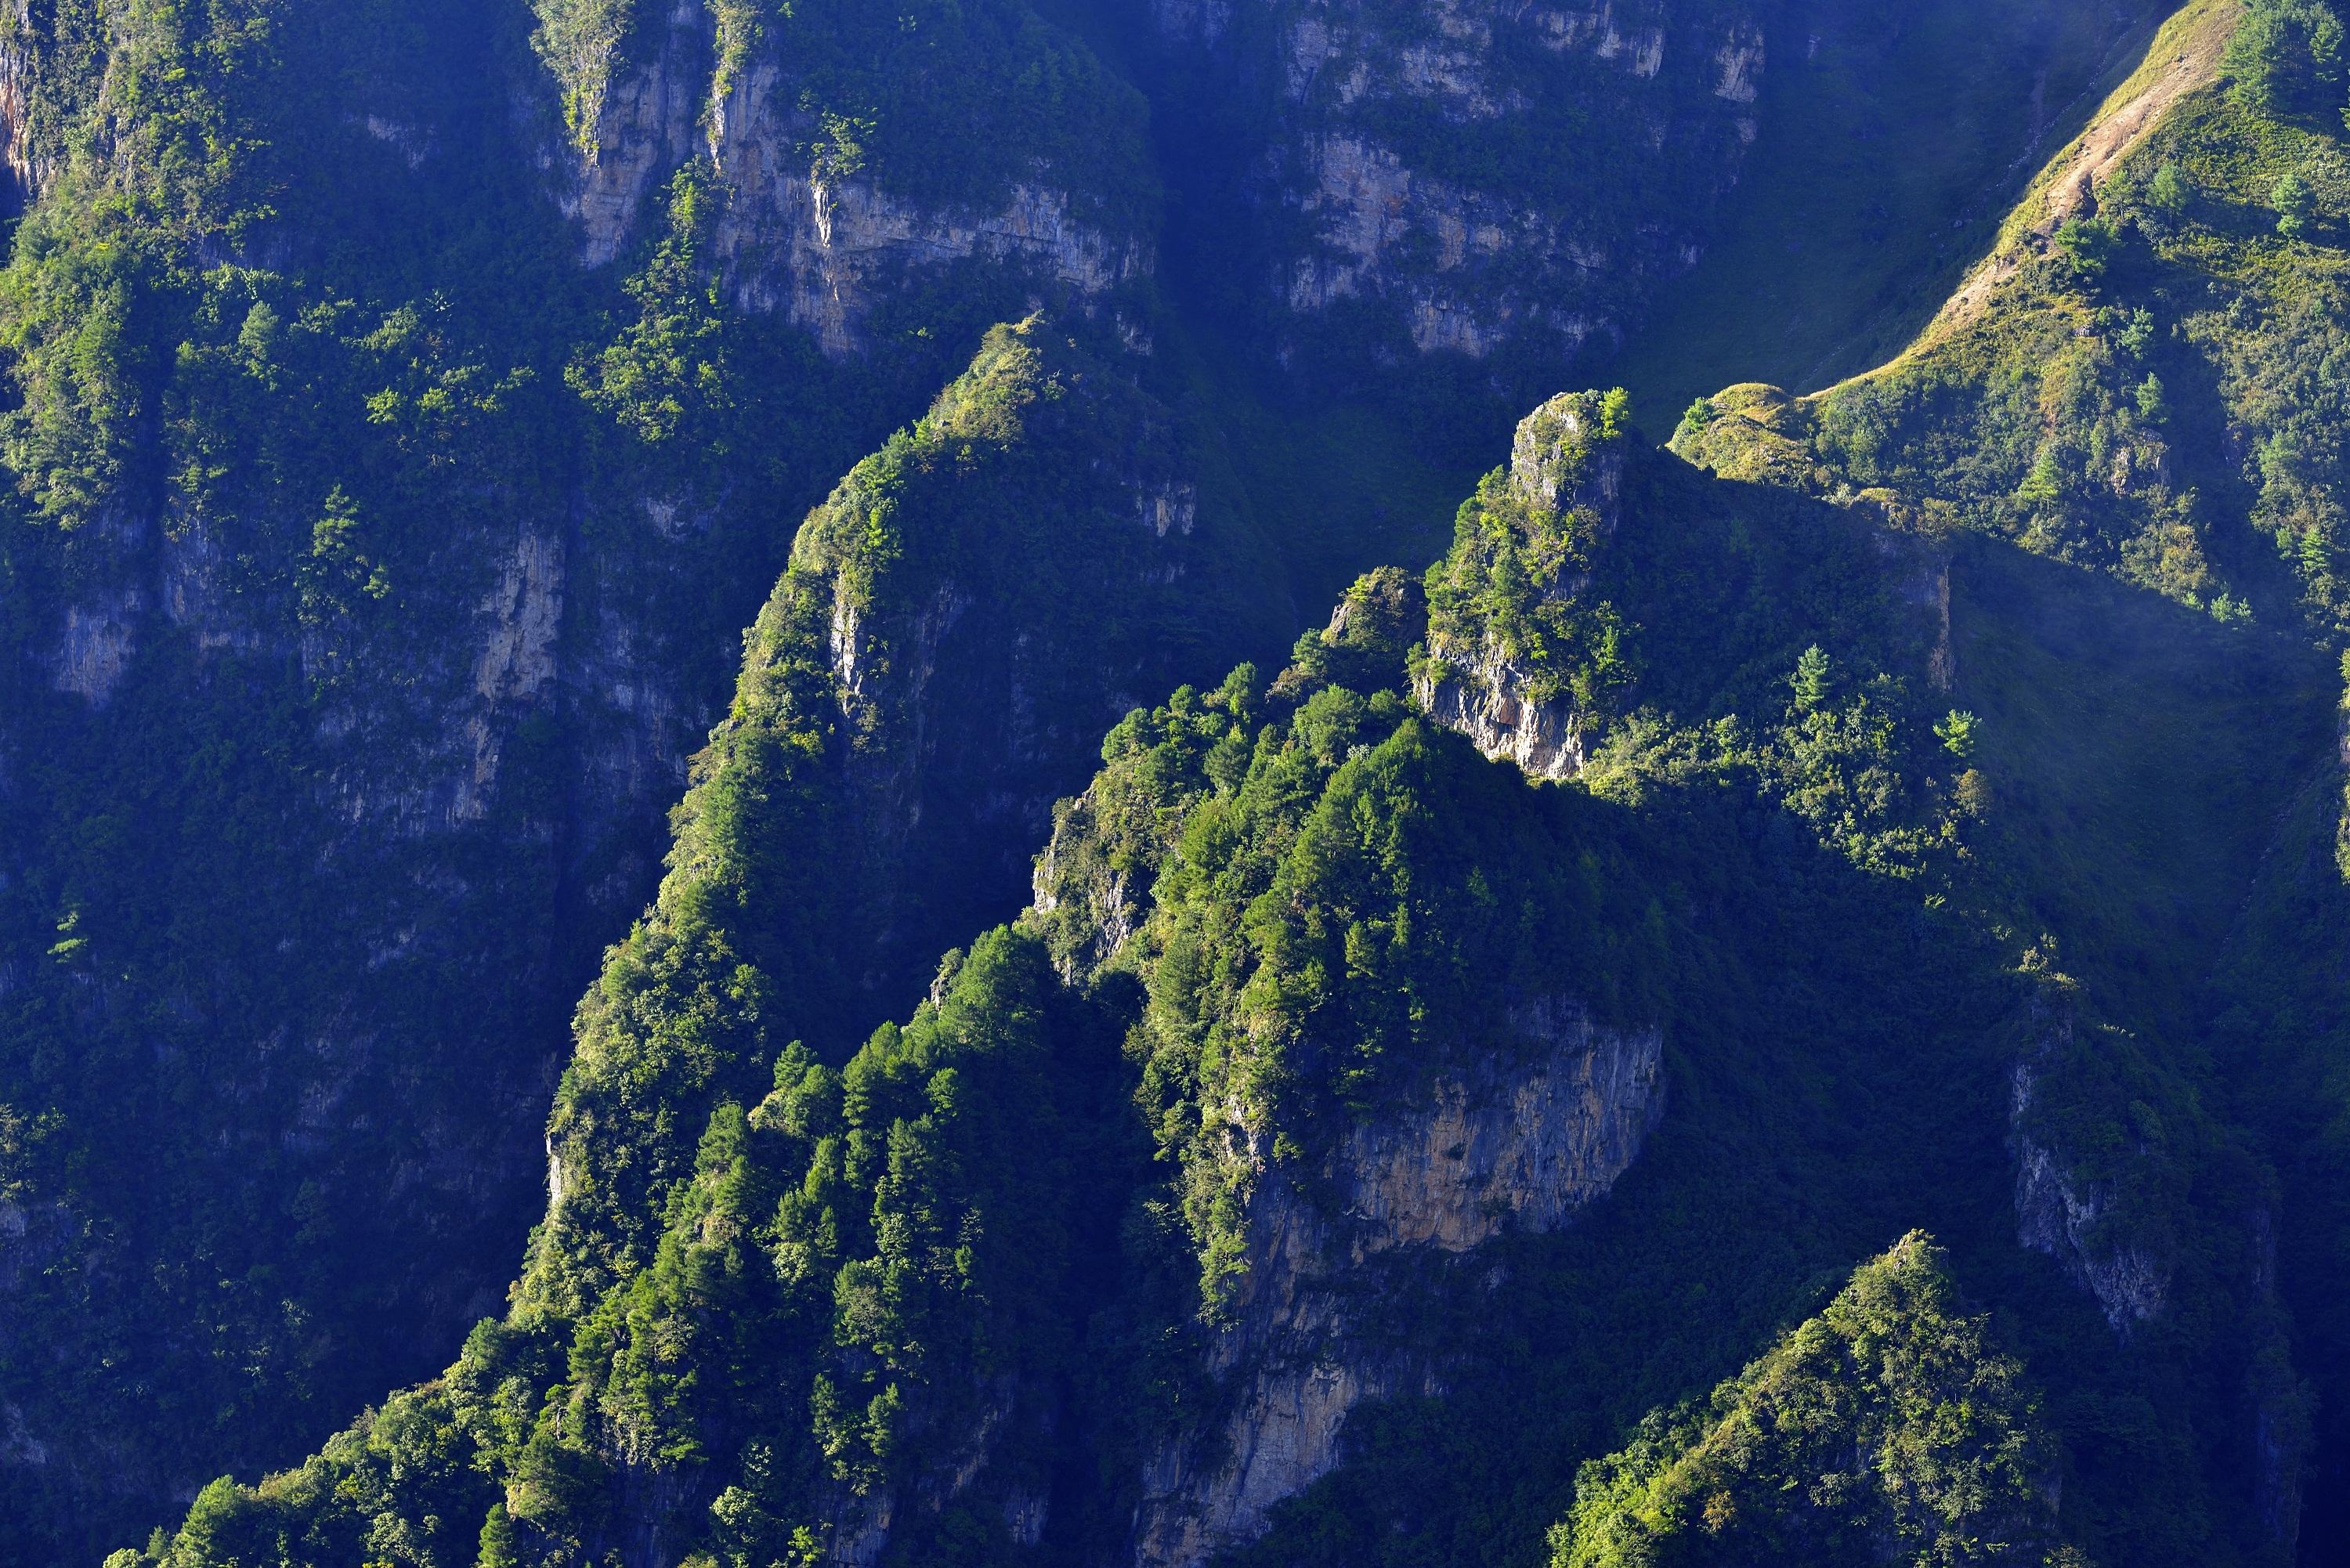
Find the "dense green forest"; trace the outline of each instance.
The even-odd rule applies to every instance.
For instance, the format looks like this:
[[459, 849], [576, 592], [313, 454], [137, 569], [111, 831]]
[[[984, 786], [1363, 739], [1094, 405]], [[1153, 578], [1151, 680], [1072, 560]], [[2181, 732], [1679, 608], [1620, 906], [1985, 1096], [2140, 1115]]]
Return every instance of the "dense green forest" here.
[[1874, 6], [1854, 0], [1626, 0], [1588, 12], [1460, 3], [730, 0], [32, 0], [0, 11], [0, 1558], [133, 1568], [811, 1568], [817, 1563], [2316, 1563], [2350, 1526], [2344, 965], [2350, 955], [2344, 348], [2350, 216], [2350, 39], [2334, 0]]

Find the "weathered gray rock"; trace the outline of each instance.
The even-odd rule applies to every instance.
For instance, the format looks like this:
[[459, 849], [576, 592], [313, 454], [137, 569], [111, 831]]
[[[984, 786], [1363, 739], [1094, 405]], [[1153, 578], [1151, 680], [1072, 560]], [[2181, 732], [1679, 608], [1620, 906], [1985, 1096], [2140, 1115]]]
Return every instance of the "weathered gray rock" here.
[[2033, 1056], [2016, 1064], [2011, 1073], [2011, 1143], [2018, 1163], [2015, 1199], [2019, 1243], [2053, 1257], [2096, 1301], [2111, 1326], [2121, 1334], [2160, 1315], [2167, 1305], [2173, 1271], [2170, 1262], [2138, 1246], [2101, 1239], [2097, 1224], [2113, 1204], [2114, 1194], [2099, 1184], [2079, 1180], [2071, 1172], [2066, 1154], [2025, 1130], [2045, 1057], [2053, 1048], [2070, 1041], [2073, 1026], [2069, 1019], [2050, 1020], [2050, 1034]]
[[[1537, 695], [1534, 677], [1490, 639], [1463, 639], [1432, 625], [1429, 640], [1430, 658], [1415, 683], [1415, 699], [1435, 722], [1466, 735], [1487, 758], [1511, 761], [1531, 778], [1559, 781], [1581, 772], [1594, 734], [1595, 719], [1565, 695]], [[1625, 462], [1620, 448], [1600, 439], [1589, 394], [1560, 394], [1522, 420], [1513, 437], [1509, 483], [1524, 504], [1549, 514], [1583, 508], [1595, 515], [1602, 537], [1613, 532], [1619, 520]], [[1572, 597], [1588, 586], [1582, 576], [1568, 576], [1545, 590], [1556, 597]]]
[[[1401, 16], [1359, 0], [1291, 0], [1239, 16], [1223, 0], [1156, 0], [1151, 14], [1164, 46], [1201, 67], [1201, 80], [1259, 78], [1278, 84], [1279, 102], [1253, 158], [1252, 200], [1294, 216], [1304, 240], [1276, 253], [1271, 288], [1294, 314], [1311, 318], [1346, 302], [1376, 301], [1395, 315], [1416, 349], [1484, 358], [1510, 341], [1538, 336], [1563, 352], [1622, 327], [1649, 283], [1695, 263], [1711, 200], [1733, 182], [1758, 127], [1753, 114], [1767, 59], [1757, 6], [1678, 7], [1666, 0], [1604, 0], [1586, 7], [1493, 0], [1440, 0]], [[1585, 104], [1596, 122], [1624, 130], [1622, 151], [1589, 164], [1592, 189], [1637, 177], [1655, 206], [1638, 223], [1606, 220], [1573, 178], [1545, 191], [1453, 168], [1408, 128], [1432, 124], [1517, 138], [1572, 169], [1579, 148], [1548, 148], [1543, 112], [1570, 99]]]
[[899, 199], [867, 181], [822, 178], [794, 157], [788, 86], [776, 64], [767, 61], [746, 72], [730, 97], [722, 136], [712, 143], [712, 158], [736, 191], [718, 226], [714, 243], [738, 306], [754, 313], [776, 312], [812, 333], [827, 354], [845, 357], [862, 347], [861, 325], [873, 307], [920, 272], [973, 258], [1021, 270], [1044, 284], [1058, 286], [1082, 303], [1150, 272], [1151, 254], [1139, 239], [1118, 239], [1074, 219], [1067, 192], [1037, 182], [1018, 183], [1000, 210], [960, 211], [928, 208]]
[[1404, 1393], [1440, 1394], [1442, 1368], [1353, 1342], [1346, 1287], [1349, 1274], [1377, 1257], [1415, 1248], [1458, 1255], [1509, 1231], [1551, 1232], [1607, 1191], [1636, 1158], [1664, 1106], [1659, 1030], [1599, 1027], [1578, 1002], [1545, 996], [1510, 1015], [1514, 1044], [1434, 1074], [1409, 1106], [1353, 1127], [1325, 1158], [1312, 1189], [1331, 1195], [1324, 1208], [1277, 1166], [1264, 1170], [1251, 1203], [1249, 1259], [1230, 1324], [1210, 1346], [1211, 1366], [1224, 1394], [1220, 1419], [1170, 1439], [1149, 1459], [1134, 1538], [1134, 1562], [1150, 1568], [1188, 1568], [1263, 1532], [1269, 1511], [1336, 1466], [1348, 1415], [1365, 1400]]
[[872, 309], [927, 272], [972, 258], [1013, 269], [1083, 306], [1152, 270], [1152, 252], [1140, 237], [1113, 235], [1074, 216], [1070, 194], [1040, 177], [1015, 184], [999, 208], [953, 209], [910, 202], [865, 178], [825, 174], [799, 150], [807, 128], [785, 60], [754, 54], [721, 95], [712, 77], [715, 22], [701, 0], [677, 0], [658, 45], [639, 65], [617, 75], [607, 88], [592, 154], [548, 149], [563, 210], [580, 226], [582, 260], [591, 267], [617, 260], [640, 231], [654, 193], [691, 157], [705, 156], [731, 189], [712, 240], [733, 304], [751, 314], [777, 313], [813, 334], [827, 354], [841, 358], [861, 351], [863, 323]]

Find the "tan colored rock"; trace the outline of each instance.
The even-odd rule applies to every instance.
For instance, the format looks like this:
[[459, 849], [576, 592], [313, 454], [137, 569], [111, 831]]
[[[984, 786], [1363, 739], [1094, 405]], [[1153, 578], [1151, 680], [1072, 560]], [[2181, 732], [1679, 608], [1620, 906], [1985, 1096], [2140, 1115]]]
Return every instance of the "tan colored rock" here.
[[1227, 1388], [1225, 1415], [1208, 1428], [1170, 1439], [1147, 1462], [1134, 1538], [1137, 1568], [1190, 1568], [1263, 1533], [1271, 1509], [1328, 1472], [1338, 1463], [1347, 1417], [1365, 1399], [1443, 1391], [1438, 1369], [1350, 1341], [1347, 1277], [1372, 1256], [1413, 1248], [1463, 1253], [1507, 1231], [1554, 1231], [1606, 1192], [1633, 1162], [1663, 1108], [1661, 1032], [1604, 1029], [1573, 999], [1548, 996], [1513, 1012], [1510, 1028], [1521, 1054], [1504, 1048], [1434, 1076], [1411, 1106], [1352, 1127], [1324, 1163], [1317, 1189], [1334, 1194], [1334, 1210], [1320, 1209], [1277, 1168], [1265, 1172], [1251, 1203], [1249, 1266], [1237, 1293], [1234, 1320], [1210, 1349], [1211, 1369]]
[[55, 689], [78, 696], [94, 706], [104, 707], [126, 671], [138, 644], [136, 618], [143, 605], [143, 597], [135, 587], [120, 587], [102, 593], [86, 602], [68, 606], [56, 659]]

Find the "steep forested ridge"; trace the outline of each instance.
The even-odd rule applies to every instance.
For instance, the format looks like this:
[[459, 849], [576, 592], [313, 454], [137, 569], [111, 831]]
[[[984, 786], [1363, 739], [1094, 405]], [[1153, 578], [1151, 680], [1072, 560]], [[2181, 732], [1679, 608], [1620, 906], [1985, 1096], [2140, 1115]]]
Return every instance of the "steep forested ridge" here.
[[[2337, 1010], [2345, 916], [2335, 350], [2347, 45], [2327, 0], [2116, 6], [1489, 5], [536, 0], [483, 5], [35, 0], [0, 11], [11, 254], [0, 279], [0, 1556], [125, 1564], [998, 1563], [2322, 1562], [2345, 1464]], [[1728, 363], [1811, 379], [1731, 387], [1678, 412], [1693, 376]]]
[[[669, 807], [805, 512], [970, 359], [986, 326], [1030, 309], [1029, 279], [1000, 267], [945, 287], [917, 267], [864, 324], [878, 343], [833, 358], [803, 329], [733, 306], [711, 273], [743, 191], [705, 160], [648, 178], [629, 256], [586, 269], [563, 210], [562, 144], [523, 9], [33, 7], [12, 20], [25, 178], [36, 193], [6, 280], [11, 383], [5, 811], [6, 1372], [9, 1512], [30, 1551], [98, 1523], [89, 1501], [186, 1490], [188, 1453], [268, 1452], [430, 1365], [497, 1297], [531, 1212], [546, 1097], [577, 992], [653, 888]], [[989, 789], [936, 783], [1005, 752], [926, 737], [886, 680], [898, 620], [873, 618], [859, 755], [950, 846], [930, 873], [1003, 906], [1061, 777], [1118, 702], [1080, 716], [1051, 678], [1054, 659], [1166, 659], [1192, 635], [1160, 579], [1198, 580], [1201, 627], [1245, 625], [1264, 593], [1209, 587], [1253, 560], [1224, 499], [1198, 500], [1172, 413], [1136, 405], [1084, 441], [1131, 450], [1081, 501], [1123, 513], [1157, 558], [1130, 558], [1136, 615], [1166, 630], [1114, 647], [1079, 634], [945, 683], [966, 704], [1032, 686], [1043, 710]], [[866, 956], [811, 1011], [920, 983]], [[900, 918], [879, 874], [837, 908], [877, 936]], [[1130, 99], [1081, 80], [1063, 90], [1130, 124]], [[1001, 825], [997, 848], [958, 831], [956, 796]], [[969, 923], [946, 901], [902, 935], [929, 949], [933, 920]], [[997, 443], [1017, 442], [1017, 418], [981, 397]], [[1018, 475], [1020, 507], [1045, 507], [1051, 483]], [[868, 787], [838, 753], [824, 790]], [[1068, 595], [1118, 604], [1116, 572]], [[1118, 156], [1116, 138], [1089, 138], [1091, 168]], [[1101, 185], [1148, 202], [1148, 176]], [[1014, 634], [981, 615], [965, 638]], [[871, 862], [896, 863], [876, 821]]]

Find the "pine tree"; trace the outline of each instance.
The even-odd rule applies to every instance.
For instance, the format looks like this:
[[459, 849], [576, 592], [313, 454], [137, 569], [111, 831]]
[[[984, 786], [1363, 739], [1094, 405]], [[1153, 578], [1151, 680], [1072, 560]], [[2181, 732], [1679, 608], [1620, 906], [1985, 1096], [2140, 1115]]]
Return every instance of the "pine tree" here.
[[495, 1502], [491, 1506], [479, 1537], [478, 1568], [516, 1568], [520, 1559], [515, 1530], [503, 1502]]
[[1970, 758], [1978, 745], [1980, 735], [1980, 722], [1971, 711], [1952, 710], [1944, 721], [1935, 725], [1935, 732], [1942, 741], [1947, 751], [1953, 756], [1962, 761]]
[[1814, 643], [1800, 656], [1795, 670], [1790, 680], [1794, 695], [1794, 705], [1799, 712], [1810, 712], [1825, 704], [1832, 692], [1832, 680], [1829, 658], [1819, 645]]

